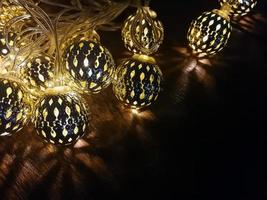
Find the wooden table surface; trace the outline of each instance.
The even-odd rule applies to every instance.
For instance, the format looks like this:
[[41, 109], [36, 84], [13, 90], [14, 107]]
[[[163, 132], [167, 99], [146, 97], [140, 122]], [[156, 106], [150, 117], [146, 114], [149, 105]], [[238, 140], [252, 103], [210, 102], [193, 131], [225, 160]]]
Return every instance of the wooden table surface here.
[[[138, 114], [134, 114], [124, 108], [116, 99], [110, 87], [101, 93], [87, 98], [92, 114], [92, 131], [72, 147], [57, 147], [43, 142], [30, 126], [11, 137], [0, 137], [0, 199], [126, 199], [166, 199], [170, 200], [183, 199], [267, 199], [266, 180], [266, 151], [267, 133], [266, 122], [267, 118], [266, 107], [267, 66], [266, 61], [267, 34], [266, 1], [260, 1], [254, 13], [234, 23], [234, 30], [228, 46], [222, 53], [208, 60], [202, 60], [193, 68], [186, 40], [186, 34], [190, 21], [205, 11], [218, 7], [217, 1], [203, 0], [189, 0], [175, 3], [158, 1], [152, 1], [151, 5], [165, 25], [166, 37], [159, 54], [155, 56], [164, 74], [163, 91], [158, 100], [150, 109]], [[103, 44], [110, 49], [117, 61], [130, 56], [124, 48], [118, 32], [100, 32]]]

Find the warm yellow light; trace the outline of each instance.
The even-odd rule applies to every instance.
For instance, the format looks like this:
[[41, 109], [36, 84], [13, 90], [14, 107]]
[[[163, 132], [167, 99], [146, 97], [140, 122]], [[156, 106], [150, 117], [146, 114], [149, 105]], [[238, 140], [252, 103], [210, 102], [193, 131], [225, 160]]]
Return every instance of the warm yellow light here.
[[237, 0], [234, 1], [230, 0], [220, 0], [220, 3], [222, 7], [220, 10], [227, 10], [228, 14], [229, 12], [229, 17], [233, 17], [232, 16], [236, 17], [243, 16], [247, 14], [256, 6], [257, 2], [257, 0], [241, 0], [243, 1]]
[[157, 14], [153, 11], [147, 6], [138, 8], [136, 14], [129, 16], [124, 23], [122, 30], [122, 38], [124, 42], [126, 48], [133, 53], [150, 55], [158, 51], [159, 48], [163, 41], [164, 35], [164, 29], [162, 24], [157, 18]]
[[137, 115], [139, 114], [139, 110], [137, 109], [131, 109], [132, 114]]
[[152, 64], [146, 61], [150, 57], [143, 55], [139, 55], [136, 59], [136, 55], [131, 59], [125, 60], [118, 68], [116, 72], [116, 81], [113, 85], [113, 90], [117, 98], [129, 107], [134, 108], [144, 108], [149, 106], [156, 101], [158, 97], [161, 90], [162, 77], [162, 73], [160, 69], [157, 64]]
[[218, 10], [214, 10], [211, 12], [205, 12], [199, 17], [193, 21], [189, 29], [187, 39], [188, 37], [189, 45], [193, 52], [193, 54], [199, 57], [205, 57], [214, 55], [223, 50], [227, 43], [231, 33], [232, 28], [228, 18], [224, 18], [226, 13]]

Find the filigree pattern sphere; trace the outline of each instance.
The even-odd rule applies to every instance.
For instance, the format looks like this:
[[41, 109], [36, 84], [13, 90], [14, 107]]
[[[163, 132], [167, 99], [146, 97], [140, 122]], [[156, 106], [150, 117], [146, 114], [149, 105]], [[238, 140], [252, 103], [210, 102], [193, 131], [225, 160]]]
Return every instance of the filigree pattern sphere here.
[[111, 82], [111, 80], [115, 67], [114, 61], [112, 56], [108, 50], [98, 42], [94, 41], [81, 40], [81, 41], [74, 43], [67, 48], [64, 55], [64, 60], [65, 66], [67, 70], [70, 74], [83, 88], [85, 92], [90, 93], [97, 93], [108, 86]]
[[42, 55], [31, 58], [23, 70], [23, 78], [26, 84], [27, 83], [32, 88], [44, 91], [48, 86], [49, 81], [51, 81], [54, 76], [54, 61], [51, 57]]
[[113, 87], [114, 92], [117, 98], [124, 103], [124, 104], [133, 108], [141, 108], [146, 107], [152, 104], [157, 99], [161, 89], [162, 74], [160, 68], [156, 64], [142, 61], [142, 60], [133, 59], [129, 59], [122, 64], [118, 69], [116, 75], [116, 81]]
[[164, 35], [164, 31], [162, 23], [158, 20], [155, 12], [148, 7], [144, 7], [138, 9], [135, 15], [129, 16], [124, 23], [122, 30], [122, 38], [124, 42], [126, 48], [130, 51], [134, 53], [143, 54], [149, 55], [155, 53], [159, 48], [163, 41]]
[[89, 123], [89, 115], [85, 103], [81, 97], [73, 93], [69, 93], [65, 94], [47, 94], [37, 103], [35, 113], [35, 117], [34, 122], [37, 133], [44, 139], [48, 142], [53, 144], [66, 145], [70, 144], [74, 142], [84, 135], [88, 129]]
[[27, 103], [25, 90], [20, 86], [20, 84], [14, 81], [4, 78], [0, 78], [0, 136], [10, 135], [11, 134], [17, 132], [23, 128], [27, 121], [28, 115], [30, 111], [30, 107]]
[[210, 12], [206, 12], [202, 14], [202, 15], [192, 22], [188, 32], [188, 37], [189, 45], [192, 49], [194, 54], [200, 57], [211, 56], [221, 51], [226, 45], [230, 36], [232, 28], [230, 22], [222, 17], [214, 11]]
[[247, 14], [256, 6], [257, 2], [257, 0], [219, 0], [221, 5], [222, 6], [226, 4], [228, 4], [229, 5], [231, 9], [230, 12], [233, 16], [237, 17], [239, 16], [243, 16]]

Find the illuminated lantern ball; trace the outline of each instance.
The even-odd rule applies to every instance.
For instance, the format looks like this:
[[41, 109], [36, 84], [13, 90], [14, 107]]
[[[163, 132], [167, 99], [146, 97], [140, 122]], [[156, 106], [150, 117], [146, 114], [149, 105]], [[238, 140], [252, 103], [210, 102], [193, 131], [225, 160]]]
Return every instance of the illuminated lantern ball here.
[[73, 143], [85, 134], [88, 128], [89, 118], [89, 114], [83, 99], [79, 98], [80, 97], [73, 93], [60, 94], [52, 93], [45, 96], [38, 102], [36, 106], [34, 123], [38, 134], [39, 135], [48, 142], [53, 144], [66, 145]]
[[236, 1], [230, 0], [219, 0], [222, 7], [223, 6], [226, 4], [228, 4], [230, 7], [231, 8], [230, 11], [231, 14], [236, 17], [241, 16], [243, 16], [249, 13], [256, 5], [257, 4], [257, 0], [234, 0]]
[[27, 99], [26, 94], [23, 88], [18, 83], [5, 78], [0, 78], [0, 136], [10, 135], [13, 133], [17, 132], [23, 128], [27, 121], [28, 115], [30, 111], [30, 107], [29, 106], [26, 102], [27, 102], [26, 97]]
[[164, 39], [164, 29], [162, 24], [157, 18], [157, 14], [148, 7], [144, 7], [138, 9], [135, 15], [129, 16], [124, 23], [122, 30], [122, 38], [124, 42], [126, 48], [130, 51], [134, 53], [143, 54], [149, 55], [157, 52]]
[[200, 57], [211, 56], [216, 54], [222, 50], [226, 45], [231, 34], [232, 27], [229, 21], [218, 14], [216, 10], [210, 12], [206, 12], [202, 14], [202, 15], [192, 22], [188, 32], [188, 37], [189, 45], [192, 49], [194, 54]]
[[82, 40], [74, 43], [68, 47], [65, 51], [64, 58], [65, 66], [67, 70], [70, 74], [83, 88], [85, 93], [97, 93], [108, 86], [111, 82], [111, 80], [115, 67], [114, 61], [112, 56], [108, 50], [103, 46], [99, 43], [95, 41]]
[[152, 104], [157, 99], [161, 89], [162, 74], [160, 68], [156, 65], [154, 60], [150, 57], [144, 56], [139, 56], [139, 58], [134, 56], [133, 58], [126, 61], [118, 68], [116, 75], [116, 82], [114, 82], [113, 90], [117, 98], [121, 101], [127, 106], [134, 108], [143, 108], [148, 106]]
[[25, 82], [29, 84], [32, 88], [36, 88], [41, 90], [43, 91], [48, 87], [48, 83], [54, 76], [54, 61], [51, 57], [42, 55], [38, 55], [40, 56], [33, 57], [26, 65], [24, 69], [23, 67], [23, 77]]

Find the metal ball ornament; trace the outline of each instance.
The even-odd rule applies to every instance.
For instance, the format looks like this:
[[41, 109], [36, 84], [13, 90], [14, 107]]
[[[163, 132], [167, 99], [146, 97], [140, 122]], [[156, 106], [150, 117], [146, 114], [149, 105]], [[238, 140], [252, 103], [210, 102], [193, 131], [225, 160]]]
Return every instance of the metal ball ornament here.
[[113, 90], [117, 98], [127, 106], [134, 108], [142, 108], [146, 107], [150, 105], [155, 101], [156, 101], [161, 90], [162, 74], [160, 69], [153, 58], [147, 56], [141, 55], [135, 55], [134, 57], [125, 61], [118, 69], [116, 73], [116, 82], [114, 83]]
[[122, 30], [122, 38], [124, 42], [126, 48], [130, 51], [136, 54], [144, 54], [149, 55], [157, 52], [164, 39], [164, 29], [162, 24], [157, 18], [157, 14], [148, 7], [142, 7], [137, 10], [136, 14], [129, 16], [124, 23]]
[[81, 40], [74, 43], [67, 47], [63, 56], [65, 67], [72, 77], [76, 81], [83, 87], [85, 93], [99, 93], [103, 89], [107, 87], [111, 82], [112, 75], [115, 69], [115, 64], [112, 56], [110, 52], [103, 46], [99, 42], [92, 40]]
[[192, 49], [194, 54], [199, 57], [203, 57], [210, 56], [214, 55], [221, 51], [226, 45], [230, 37], [232, 28], [230, 23], [230, 19], [222, 12], [218, 10], [215, 10], [211, 12], [205, 12], [195, 20], [191, 24], [189, 29], [187, 38], [189, 42], [189, 45]]
[[23, 77], [24, 81], [30, 88], [39, 90], [44, 91], [48, 86], [49, 81], [53, 80], [54, 74], [54, 60], [52, 57], [45, 55], [40, 55], [32, 57], [29, 61], [28, 61], [26, 65], [22, 70]]
[[220, 3], [222, 7], [225, 7], [230, 12], [231, 16], [238, 17], [243, 16], [247, 14], [252, 11], [252, 9], [256, 6], [257, 2], [257, 0], [219, 0]]
[[3, 136], [10, 135], [21, 130], [26, 123], [27, 122], [30, 111], [30, 106], [27, 99], [26, 93], [23, 87], [17, 82], [13, 80], [6, 78], [2, 78], [1, 76], [0, 81], [0, 136]]
[[89, 123], [89, 113], [86, 105], [84, 101], [80, 96], [73, 92], [64, 93], [62, 89], [62, 91], [57, 91], [49, 92], [42, 98], [38, 102], [36, 106], [34, 122], [35, 128], [38, 134], [49, 143], [61, 145], [67, 145], [71, 144], [76, 141], [85, 134], [88, 129]]

